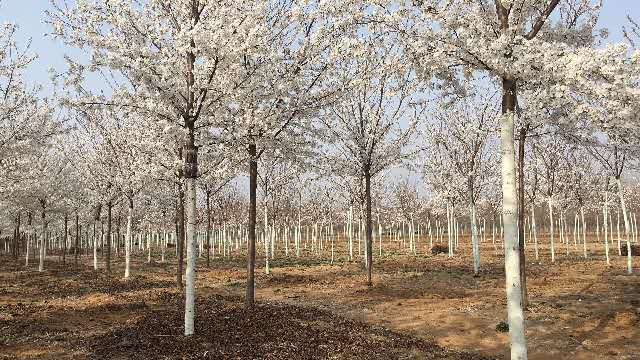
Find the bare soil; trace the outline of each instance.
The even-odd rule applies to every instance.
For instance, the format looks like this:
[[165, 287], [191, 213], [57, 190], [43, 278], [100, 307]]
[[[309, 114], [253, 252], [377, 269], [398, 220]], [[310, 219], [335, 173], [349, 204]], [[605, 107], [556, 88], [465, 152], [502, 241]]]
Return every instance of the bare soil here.
[[[375, 245], [374, 286], [366, 286], [362, 260], [356, 245], [353, 260], [349, 261], [344, 245], [336, 249], [335, 262], [331, 264], [328, 246], [318, 254], [306, 250], [304, 257], [284, 256], [283, 249], [278, 249], [269, 275], [264, 274], [262, 261], [257, 264], [256, 307], [247, 311], [243, 301], [245, 286], [245, 260], [243, 254], [235, 254], [228, 258], [215, 257], [207, 270], [203, 257], [198, 262], [196, 333], [193, 337], [183, 337], [183, 295], [175, 285], [175, 260], [168, 257], [166, 263], [146, 263], [146, 254], [137, 254], [132, 269], [133, 279], [123, 280], [123, 258], [114, 258], [112, 276], [106, 276], [102, 262], [99, 271], [92, 271], [90, 257], [83, 257], [77, 269], [69, 258], [64, 266], [57, 256], [49, 256], [44, 273], [6, 257], [0, 258], [0, 359], [330, 359], [509, 359], [508, 334], [495, 329], [506, 317], [502, 247], [489, 241], [482, 244], [482, 269], [478, 277], [473, 276], [469, 245], [461, 245], [452, 259], [445, 254], [432, 255], [423, 239], [414, 255], [407, 254], [402, 244], [385, 241], [382, 258]], [[556, 262], [551, 264], [547, 239], [541, 237], [538, 262], [534, 257], [533, 244], [526, 245], [529, 304], [526, 314], [529, 359], [640, 359], [640, 276], [626, 274], [626, 258], [618, 256], [617, 244], [611, 247], [611, 267], [605, 264], [602, 244], [589, 240], [589, 258], [583, 259], [581, 245], [573, 245], [556, 244]]]

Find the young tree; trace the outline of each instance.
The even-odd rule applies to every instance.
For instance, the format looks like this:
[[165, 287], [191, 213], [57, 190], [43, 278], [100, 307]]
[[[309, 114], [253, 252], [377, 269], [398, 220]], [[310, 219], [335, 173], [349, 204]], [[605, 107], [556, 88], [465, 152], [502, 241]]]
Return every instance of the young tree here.
[[492, 137], [495, 126], [494, 120], [497, 114], [493, 99], [489, 96], [485, 96], [481, 89], [471, 89], [471, 93], [462, 98], [443, 99], [433, 116], [433, 120], [425, 126], [427, 152], [427, 156], [435, 156], [442, 161], [429, 161], [425, 163], [438, 166], [429, 168], [426, 172], [436, 174], [445, 169], [451, 169], [456, 184], [460, 184], [456, 196], [468, 203], [473, 255], [473, 264], [474, 274], [478, 276], [480, 265], [480, 251], [476, 219], [478, 199], [484, 187], [493, 180], [492, 168], [495, 141]]
[[258, 172], [258, 162], [265, 151], [279, 149], [281, 153], [294, 152], [304, 152], [312, 137], [311, 121], [319, 109], [335, 100], [340, 93], [333, 76], [333, 64], [350, 55], [353, 45], [351, 40], [356, 36], [351, 24], [351, 16], [346, 5], [339, 6], [323, 1], [283, 1], [267, 2], [263, 13], [268, 15], [258, 22], [262, 27], [251, 34], [259, 34], [263, 42], [250, 53], [243, 54], [237, 64], [242, 69], [241, 76], [235, 76], [230, 87], [234, 89], [234, 93], [225, 104], [223, 116], [219, 117], [217, 125], [221, 130], [219, 142], [235, 149], [239, 146], [246, 150], [249, 180], [249, 202], [246, 307], [253, 308], [255, 296], [255, 256]]
[[195, 276], [196, 179], [198, 168], [196, 139], [200, 128], [207, 127], [214, 111], [220, 106], [220, 101], [236, 86], [233, 81], [241, 81], [248, 76], [242, 67], [241, 59], [250, 51], [262, 48], [264, 38], [255, 35], [269, 33], [264, 2], [257, 1], [237, 2], [233, 1], [211, 2], [199, 0], [186, 0], [173, 3], [155, 0], [143, 3], [119, 2], [80, 1], [73, 3], [63, 0], [54, 2], [54, 10], [47, 14], [55, 36], [62, 38], [68, 45], [92, 50], [88, 66], [73, 64], [71, 69], [76, 71], [73, 83], [80, 83], [86, 69], [115, 73], [122, 82], [112, 98], [92, 97], [79, 101], [83, 104], [117, 105], [172, 126], [183, 128], [182, 145], [178, 153], [185, 164], [182, 174], [186, 185], [187, 256], [185, 314], [185, 335], [192, 335], [194, 330]]
[[211, 203], [218, 193], [223, 190], [236, 175], [234, 166], [241, 161], [232, 162], [221, 154], [210, 149], [205, 149], [201, 160], [205, 165], [200, 179], [199, 186], [205, 197], [206, 225], [206, 267], [210, 266], [211, 243], [210, 241], [212, 221], [211, 217], [212, 213]]
[[[584, 147], [600, 164], [610, 177], [614, 179], [617, 192], [619, 205], [623, 216], [625, 238], [627, 249], [627, 273], [632, 274], [632, 260], [630, 240], [629, 237], [631, 233], [631, 227], [624, 194], [624, 188], [622, 178], [629, 161], [631, 150], [636, 147], [627, 143], [627, 139], [622, 139], [618, 136], [601, 136], [592, 138], [592, 143]], [[621, 253], [620, 246], [620, 238], [618, 238], [618, 252]]]
[[[412, 73], [403, 68], [401, 60], [402, 54], [398, 48], [373, 39], [365, 39], [364, 52], [371, 55], [367, 57], [354, 59], [338, 66], [344, 74], [338, 76], [348, 80], [344, 85], [345, 93], [341, 100], [322, 112], [320, 116], [322, 129], [326, 134], [325, 156], [332, 172], [344, 173], [356, 179], [362, 179], [364, 183], [367, 284], [372, 286], [373, 251], [371, 181], [382, 171], [392, 166], [400, 164], [412, 154], [408, 147], [415, 132], [416, 108], [413, 104], [418, 101], [416, 93], [417, 82]], [[407, 124], [402, 124], [403, 119]]]

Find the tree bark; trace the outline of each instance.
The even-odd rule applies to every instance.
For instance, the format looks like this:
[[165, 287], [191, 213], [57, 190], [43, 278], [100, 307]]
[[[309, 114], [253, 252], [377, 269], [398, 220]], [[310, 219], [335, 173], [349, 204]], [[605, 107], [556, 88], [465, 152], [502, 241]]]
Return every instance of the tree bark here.
[[116, 219], [116, 230], [115, 237], [116, 241], [115, 243], [116, 253], [116, 257], [117, 257], [121, 256], [119, 255], [121, 250], [121, 241], [120, 234], [121, 216], [119, 213]]
[[553, 208], [551, 195], [548, 199], [549, 220], [550, 226], [550, 242], [551, 260], [553, 264], [555, 261], [555, 252], [554, 229]]
[[195, 300], [195, 295], [196, 255], [196, 181], [195, 177], [186, 177], [187, 197], [186, 205], [187, 215], [186, 239], [187, 255], [185, 301], [185, 335], [188, 336], [194, 334]]
[[480, 262], [480, 254], [478, 238], [478, 232], [476, 222], [476, 210], [475, 199], [473, 189], [473, 180], [471, 176], [469, 176], [468, 181], [469, 203], [470, 219], [470, 223], [472, 244], [473, 262], [474, 276], [478, 276], [479, 272]]
[[75, 235], [74, 256], [74, 266], [77, 267], [78, 265], [78, 258], [80, 242], [79, 236], [80, 238], [79, 219], [79, 215], [77, 210], [76, 209], [75, 226], [76, 230]]
[[181, 183], [178, 187], [177, 208], [177, 229], [178, 231], [176, 244], [178, 256], [177, 263], [177, 273], [176, 275], [177, 285], [179, 289], [183, 288], [182, 278], [183, 274], [184, 248], [185, 235], [184, 226], [184, 191]]
[[604, 239], [605, 251], [605, 255], [607, 266], [611, 265], [610, 264], [609, 248], [608, 231], [609, 226], [608, 223], [608, 215], [609, 217], [608, 210], [608, 177], [607, 179], [606, 186], [604, 190], [604, 194], [603, 215]]
[[526, 265], [524, 239], [525, 239], [525, 202], [524, 179], [525, 144], [527, 132], [527, 126], [522, 126], [519, 131], [518, 154], [518, 216], [519, 220], [518, 225], [519, 252], [520, 262], [520, 267], [519, 272], [521, 281], [522, 297], [522, 303], [523, 309], [526, 309], [528, 305], [528, 301], [526, 281]]
[[68, 236], [68, 216], [69, 215], [65, 214], [64, 221], [64, 232], [63, 241], [62, 254], [63, 264], [66, 264], [66, 251]]
[[46, 255], [46, 241], [47, 227], [46, 216], [45, 205], [42, 205], [42, 211], [41, 215], [42, 223], [42, 227], [43, 229], [40, 244], [39, 255], [40, 255], [38, 272], [39, 271], [40, 272], [44, 271], [44, 266]]
[[186, 206], [187, 213], [186, 214], [186, 236], [187, 258], [185, 300], [185, 332], [185, 336], [194, 335], [195, 301], [196, 262], [197, 252], [197, 240], [196, 227], [197, 223], [196, 214], [196, 190], [197, 166], [197, 148], [194, 144], [193, 131], [193, 127], [189, 126], [190, 135], [189, 140], [185, 147], [184, 152], [185, 165], [184, 172], [187, 193]]
[[99, 203], [95, 208], [94, 210], [93, 235], [93, 258], [94, 270], [98, 270], [97, 254], [98, 240], [96, 236], [96, 222], [100, 220], [101, 206]]
[[369, 169], [366, 169], [364, 174], [365, 180], [365, 198], [366, 204], [365, 208], [366, 214], [366, 243], [367, 269], [367, 285], [372, 287], [372, 279], [373, 255], [372, 245], [373, 241], [372, 236], [372, 222], [371, 189], [371, 175]]
[[207, 219], [206, 238], [207, 256], [206, 254], [207, 267], [210, 267], [210, 255], [211, 251], [210, 244], [211, 222], [211, 215], [210, 198], [210, 194], [208, 191], [206, 194], [206, 205]]
[[96, 220], [94, 220], [93, 223], [93, 260], [94, 270], [97, 270], [98, 268], [97, 255], [97, 249], [98, 241], [96, 235]]
[[132, 223], [133, 213], [134, 207], [133, 198], [131, 195], [128, 199], [128, 208], [126, 229], [125, 242], [125, 273], [124, 275], [125, 279], [130, 277], [130, 262], [132, 239]]
[[13, 250], [12, 248], [14, 260], [15, 259], [16, 261], [19, 255], [20, 243], [20, 231], [21, 219], [21, 215], [19, 212], [16, 219], [16, 227], [14, 235], [13, 244]]
[[106, 240], [106, 270], [109, 275], [111, 272], [111, 238], [112, 216], [112, 203], [110, 200], [107, 204], [107, 223], [106, 236], [105, 234]]
[[630, 242], [629, 236], [630, 232], [629, 218], [628, 218], [625, 200], [624, 198], [623, 187], [620, 177], [621, 176], [617, 176], [616, 179], [617, 190], [620, 204], [623, 215], [623, 218], [625, 230], [625, 236], [627, 251], [627, 274], [633, 274], [632, 263], [632, 258]]
[[256, 219], [257, 211], [256, 207], [257, 177], [257, 152], [255, 144], [249, 144], [249, 183], [250, 201], [249, 208], [248, 231], [248, 242], [247, 265], [247, 278], [245, 303], [247, 308], [251, 308], [254, 306], [255, 292], [255, 281], [254, 277], [255, 269], [255, 258], [256, 254], [255, 250], [256, 236]]
[[527, 359], [527, 348], [526, 344], [524, 314], [522, 306], [522, 295], [520, 274], [520, 252], [517, 237], [517, 203], [514, 138], [514, 122], [516, 103], [516, 82], [511, 79], [504, 78], [503, 83], [501, 129], [502, 186], [503, 202], [505, 261], [506, 286], [508, 318], [511, 347], [511, 359], [516, 360]]

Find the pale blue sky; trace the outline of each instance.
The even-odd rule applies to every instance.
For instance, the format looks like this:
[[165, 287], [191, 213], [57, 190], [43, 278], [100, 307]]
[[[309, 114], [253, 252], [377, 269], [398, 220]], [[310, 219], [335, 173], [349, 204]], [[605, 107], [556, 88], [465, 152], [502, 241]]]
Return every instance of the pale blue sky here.
[[[47, 86], [49, 82], [48, 68], [53, 67], [61, 71], [65, 69], [64, 54], [78, 52], [66, 48], [57, 41], [44, 36], [49, 30], [47, 25], [42, 22], [44, 11], [50, 8], [50, 0], [0, 0], [0, 23], [12, 22], [20, 26], [18, 39], [23, 45], [30, 37], [32, 41], [32, 49], [40, 56], [28, 74], [29, 81]], [[628, 13], [635, 19], [640, 19], [640, 0], [606, 0], [600, 21], [600, 27], [608, 27], [611, 33], [609, 41], [615, 42], [622, 40], [621, 28], [625, 21], [625, 17]]]

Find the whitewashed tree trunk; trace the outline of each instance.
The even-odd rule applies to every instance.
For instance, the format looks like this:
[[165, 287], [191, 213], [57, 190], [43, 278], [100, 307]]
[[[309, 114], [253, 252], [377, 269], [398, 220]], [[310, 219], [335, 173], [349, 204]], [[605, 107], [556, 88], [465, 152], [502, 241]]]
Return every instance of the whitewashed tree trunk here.
[[334, 262], [334, 255], [335, 241], [335, 237], [336, 233], [334, 232], [334, 228], [333, 223], [331, 223], [330, 228], [331, 247], [331, 264], [335, 263]]
[[348, 228], [349, 256], [349, 260], [352, 261], [353, 259], [353, 206], [351, 206], [349, 211], [348, 218]]
[[577, 249], [577, 245], [578, 227], [578, 217], [577, 213], [575, 214], [574, 215], [574, 222], [573, 235], [574, 245], [574, 249]]
[[298, 235], [296, 246], [296, 256], [299, 257], [301, 252], [302, 229], [301, 224], [301, 213], [299, 210], [298, 217], [298, 230], [297, 237]]
[[[161, 262], [164, 263], [165, 261], [165, 254], [167, 242], [167, 233], [165, 229], [163, 229], [163, 233], [161, 243]], [[212, 251], [209, 249], [207, 249], [207, 251]]]
[[453, 231], [452, 216], [450, 208], [449, 203], [447, 203], [447, 228], [448, 250], [448, 256], [450, 259], [453, 255], [453, 240], [452, 233]]
[[129, 198], [129, 204], [128, 209], [126, 229], [125, 242], [125, 273], [124, 277], [129, 279], [130, 275], [130, 260], [131, 256], [132, 234], [132, 230], [133, 208], [133, 200]]
[[433, 247], [433, 236], [431, 224], [430, 219], [428, 221], [428, 230], [430, 249]]
[[550, 226], [550, 241], [551, 259], [552, 263], [555, 262], [555, 254], [554, 233], [554, 226], [553, 211], [552, 200], [549, 196], [548, 201], [549, 218]]
[[569, 240], [567, 233], [571, 232], [568, 228], [568, 226], [566, 218], [566, 212], [562, 211], [561, 214], [562, 227], [561, 227], [566, 247], [566, 255], [569, 256], [570, 241]]
[[501, 246], [503, 250], [505, 246], [504, 231], [504, 217], [502, 214], [500, 217], [500, 227], [501, 245]]
[[277, 226], [275, 222], [272, 223], [271, 232], [272, 236], [269, 239], [270, 248], [269, 257], [272, 259], [276, 258], [275, 257], [275, 244], [278, 232], [278, 230]]
[[633, 238], [635, 242], [638, 242], [638, 220], [636, 219], [636, 215], [634, 212], [633, 214]]
[[580, 213], [582, 225], [582, 231], [583, 255], [585, 259], [588, 258], [587, 247], [586, 229], [586, 225], [584, 213], [584, 208], [582, 205], [580, 208]]
[[96, 220], [94, 220], [93, 227], [93, 264], [94, 270], [98, 270], [97, 250], [98, 243], [98, 239], [96, 235]]
[[186, 275], [185, 298], [185, 336], [193, 335], [194, 331], [195, 303], [196, 250], [196, 179], [192, 177], [185, 179], [187, 187], [186, 192], [186, 209], [187, 223], [186, 232], [187, 258]]
[[289, 255], [289, 241], [290, 229], [288, 225], [286, 225], [285, 228], [284, 240], [285, 246], [285, 256], [288, 257]]
[[[484, 243], [486, 240], [486, 220], [483, 216], [482, 236], [482, 242]], [[462, 234], [464, 235], [464, 231]]]
[[609, 218], [608, 217], [609, 231], [609, 237], [612, 247], [615, 243], [614, 230], [613, 223], [614, 225], [612, 213], [607, 206], [607, 211]]
[[624, 234], [625, 234], [626, 245], [627, 249], [627, 274], [633, 274], [632, 262], [632, 258], [630, 242], [629, 235], [630, 235], [630, 231], [629, 218], [628, 220], [626, 205], [624, 197], [624, 193], [622, 183], [619, 177], [616, 180], [619, 198], [620, 204], [623, 214], [623, 218], [625, 230]]
[[535, 208], [533, 205], [531, 208], [531, 225], [533, 234], [534, 244], [535, 258], [537, 262], [539, 259], [539, 252], [537, 235], [537, 231], [535, 217]]
[[44, 209], [42, 212], [42, 226], [43, 230], [41, 235], [41, 239], [39, 253], [39, 264], [38, 271], [40, 272], [44, 271], [44, 266], [46, 255], [46, 245], [47, 227], [46, 214]]
[[459, 244], [459, 223], [457, 219], [458, 218], [454, 218], [455, 230], [455, 250], [457, 251]]
[[476, 212], [475, 205], [471, 199], [469, 206], [470, 208], [470, 220], [472, 243], [473, 261], [474, 275], [478, 276], [480, 264], [480, 253], [479, 249], [477, 228], [476, 221]]
[[147, 241], [146, 243], [148, 255], [147, 256], [147, 262], [150, 263], [151, 263], [151, 252], [153, 235], [151, 231], [151, 227], [149, 223], [147, 235]]
[[496, 225], [494, 220], [492, 223], [492, 244], [495, 252], [496, 250], [497, 252], [497, 248], [495, 244], [496, 232]]
[[596, 239], [598, 244], [599, 244], [601, 240], [600, 235], [599, 218], [599, 216], [597, 212], [596, 213]]
[[379, 210], [377, 214], [378, 229], [379, 247], [379, 256], [382, 257], [382, 233], [383, 231], [382, 226], [380, 221], [380, 217]]
[[[26, 246], [25, 263], [25, 267], [28, 267], [29, 265], [29, 257], [31, 238], [31, 234], [27, 234], [26, 242]], [[78, 249], [75, 250], [78, 251]]]
[[[357, 234], [358, 253], [358, 256], [362, 256], [361, 238], [362, 228], [362, 221], [360, 220], [358, 221]], [[362, 216], [361, 214], [360, 217]]]
[[413, 215], [411, 215], [410, 224], [410, 249], [414, 256], [415, 254], [416, 256], [415, 236], [414, 223]]
[[608, 232], [609, 228], [608, 223], [608, 197], [606, 191], [605, 194], [605, 201], [603, 207], [603, 221], [604, 233], [605, 253], [606, 261], [607, 265], [610, 265], [609, 247]]
[[268, 223], [268, 217], [267, 208], [265, 205], [264, 220], [264, 225], [263, 242], [265, 253], [265, 274], [269, 274], [270, 272], [269, 261], [269, 243], [270, 231]]
[[616, 212], [617, 218], [616, 226], [617, 232], [617, 239], [618, 255], [621, 256], [621, 242], [620, 223], [620, 216], [619, 212], [620, 211]]
[[[522, 303], [522, 294], [520, 272], [520, 251], [517, 239], [517, 201], [514, 138], [514, 115], [511, 111], [500, 118], [501, 126], [501, 148], [503, 208], [505, 249], [505, 270], [508, 319], [511, 348], [511, 360], [527, 360], [527, 351], [525, 333], [525, 324]], [[510, 89], [508, 80], [504, 80], [506, 91], [515, 92], [515, 85]]]

